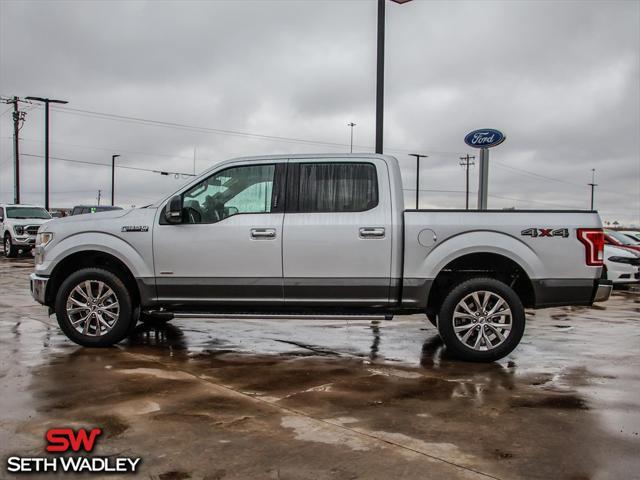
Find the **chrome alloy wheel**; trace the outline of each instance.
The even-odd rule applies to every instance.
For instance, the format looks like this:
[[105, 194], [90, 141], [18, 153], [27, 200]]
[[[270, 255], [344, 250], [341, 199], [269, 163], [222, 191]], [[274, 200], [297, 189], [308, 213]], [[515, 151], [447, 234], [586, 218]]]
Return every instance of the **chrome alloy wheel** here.
[[66, 311], [70, 322], [74, 329], [84, 335], [98, 337], [106, 334], [113, 329], [119, 317], [120, 308], [117, 297], [113, 290], [102, 281], [94, 280], [85, 280], [70, 291], [66, 304]]
[[8, 234], [5, 238], [4, 245], [4, 253], [7, 257], [9, 252], [11, 248], [11, 242], [9, 237]]
[[453, 315], [453, 323], [454, 331], [459, 340], [468, 347], [478, 351], [489, 351], [501, 345], [510, 334], [513, 324], [512, 314], [508, 304], [500, 295], [489, 291], [476, 291], [467, 295], [456, 305]]

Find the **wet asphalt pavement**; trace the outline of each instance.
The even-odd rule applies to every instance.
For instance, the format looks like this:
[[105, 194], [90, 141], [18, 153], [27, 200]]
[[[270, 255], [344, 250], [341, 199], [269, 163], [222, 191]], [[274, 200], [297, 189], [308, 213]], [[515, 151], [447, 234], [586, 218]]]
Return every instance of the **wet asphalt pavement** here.
[[179, 320], [158, 328], [141, 326], [117, 348], [89, 349], [76, 346], [61, 333], [54, 318], [32, 300], [27, 287], [33, 259], [0, 260], [0, 428], [1, 478], [9, 477], [5, 462], [9, 454], [43, 456], [48, 427], [101, 427], [103, 431], [95, 454], [143, 457], [138, 477], [158, 479], [451, 479], [640, 479], [640, 290], [616, 291], [610, 301], [595, 308], [560, 308], [531, 312], [523, 342], [507, 359], [491, 364], [460, 363], [449, 358], [435, 330], [423, 316], [401, 317], [386, 322]]

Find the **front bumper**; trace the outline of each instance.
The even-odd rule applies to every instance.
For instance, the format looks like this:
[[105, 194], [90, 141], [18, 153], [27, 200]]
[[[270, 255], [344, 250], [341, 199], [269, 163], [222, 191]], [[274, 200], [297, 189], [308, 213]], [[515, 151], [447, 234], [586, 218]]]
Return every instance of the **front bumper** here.
[[12, 242], [15, 246], [22, 247], [34, 247], [35, 245], [36, 240], [36, 236], [27, 235], [25, 236], [16, 236], [12, 237]]
[[610, 295], [613, 288], [612, 282], [608, 280], [600, 280], [597, 285], [593, 302], [602, 302], [607, 301]]
[[30, 287], [31, 293], [34, 299], [40, 304], [45, 305], [45, 301], [46, 287], [48, 281], [48, 277], [40, 276], [33, 272], [30, 276]]

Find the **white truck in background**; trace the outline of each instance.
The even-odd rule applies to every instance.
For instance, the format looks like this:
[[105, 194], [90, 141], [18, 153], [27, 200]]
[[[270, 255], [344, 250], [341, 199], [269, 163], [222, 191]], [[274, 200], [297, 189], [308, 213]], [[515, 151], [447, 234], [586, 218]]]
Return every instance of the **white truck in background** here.
[[42, 226], [37, 237], [35, 272], [30, 276], [33, 297], [56, 313], [60, 327], [70, 339], [84, 346], [109, 346], [124, 339], [140, 319], [186, 317], [286, 317], [311, 315], [315, 317], [390, 318], [396, 314], [424, 312], [436, 326], [448, 349], [459, 358], [472, 361], [492, 361], [505, 356], [517, 346], [525, 329], [525, 309], [567, 305], [587, 305], [608, 299], [612, 284], [601, 279], [604, 240], [599, 214], [587, 211], [515, 211], [405, 210], [398, 161], [390, 156], [367, 154], [342, 155], [292, 155], [249, 157], [226, 161], [206, 171], [170, 197], [148, 207], [55, 219]]

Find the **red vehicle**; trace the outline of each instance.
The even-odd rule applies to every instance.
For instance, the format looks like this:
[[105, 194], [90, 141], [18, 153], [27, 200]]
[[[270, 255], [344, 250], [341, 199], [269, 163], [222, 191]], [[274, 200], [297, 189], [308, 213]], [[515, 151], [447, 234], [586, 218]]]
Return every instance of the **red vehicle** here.
[[628, 236], [616, 231], [609, 230], [605, 230], [605, 244], [607, 244], [625, 248], [640, 252], [640, 242], [635, 242], [630, 238]]

